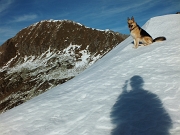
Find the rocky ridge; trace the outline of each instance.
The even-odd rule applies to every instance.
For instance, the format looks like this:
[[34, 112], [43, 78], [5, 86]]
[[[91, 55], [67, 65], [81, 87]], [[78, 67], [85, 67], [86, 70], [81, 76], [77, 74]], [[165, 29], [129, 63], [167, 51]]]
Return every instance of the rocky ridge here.
[[61, 84], [71, 79], [102, 57], [108, 52], [113, 49], [116, 45], [123, 41], [127, 36], [119, 33], [108, 30], [99, 30], [87, 27], [81, 24], [72, 21], [66, 20], [44, 20], [46, 21], [41, 21], [23, 29], [19, 32], [12, 38], [6, 41], [0, 48], [0, 113], [4, 112], [46, 91], [59, 84]]

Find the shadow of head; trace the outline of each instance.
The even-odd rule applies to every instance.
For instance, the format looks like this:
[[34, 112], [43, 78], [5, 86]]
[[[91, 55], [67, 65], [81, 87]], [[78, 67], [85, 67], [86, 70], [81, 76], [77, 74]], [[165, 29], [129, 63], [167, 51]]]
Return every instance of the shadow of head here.
[[142, 89], [143, 85], [144, 85], [144, 81], [142, 77], [137, 75], [133, 76], [130, 80], [130, 84], [133, 90], [134, 89]]

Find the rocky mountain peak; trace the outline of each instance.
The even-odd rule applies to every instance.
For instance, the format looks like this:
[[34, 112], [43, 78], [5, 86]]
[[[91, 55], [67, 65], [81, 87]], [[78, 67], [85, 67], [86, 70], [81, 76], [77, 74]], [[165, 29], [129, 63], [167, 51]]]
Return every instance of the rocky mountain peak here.
[[119, 33], [108, 30], [99, 30], [87, 27], [81, 24], [72, 21], [66, 20], [45, 20], [36, 23], [28, 27], [23, 29], [19, 32], [13, 37], [5, 42], [0, 48], [0, 112], [3, 112], [26, 101], [39, 94], [59, 84], [63, 83], [72, 78], [94, 63], [118, 44], [126, 38], [126, 36]]

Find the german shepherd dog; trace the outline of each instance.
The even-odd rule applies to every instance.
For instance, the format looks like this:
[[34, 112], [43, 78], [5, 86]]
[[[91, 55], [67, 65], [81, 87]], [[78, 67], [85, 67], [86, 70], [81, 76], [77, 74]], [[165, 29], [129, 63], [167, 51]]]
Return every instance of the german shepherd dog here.
[[135, 21], [134, 17], [130, 17], [132, 18], [130, 20], [128, 16], [128, 18], [127, 21], [131, 36], [133, 37], [134, 41], [134, 48], [138, 48], [139, 44], [140, 41], [144, 46], [146, 46], [154, 42], [161, 41], [163, 41], [167, 39], [164, 37], [158, 37], [153, 40], [153, 38], [143, 29], [138, 25], [137, 24]]

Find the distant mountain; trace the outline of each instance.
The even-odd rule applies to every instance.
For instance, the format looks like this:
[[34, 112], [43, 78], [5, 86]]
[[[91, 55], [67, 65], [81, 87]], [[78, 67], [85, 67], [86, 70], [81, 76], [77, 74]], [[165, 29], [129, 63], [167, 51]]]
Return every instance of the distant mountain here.
[[6, 41], [0, 48], [0, 113], [19, 105], [30, 99], [59, 84], [61, 84], [76, 76], [78, 74], [91, 65], [112, 49], [118, 44], [124, 40], [128, 36], [109, 30], [99, 30], [87, 27], [78, 23], [72, 21], [64, 20], [62, 21], [46, 20], [34, 24], [28, 27], [23, 29], [14, 37]]

